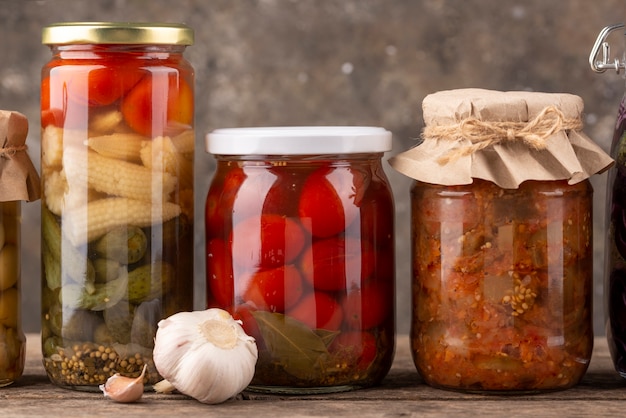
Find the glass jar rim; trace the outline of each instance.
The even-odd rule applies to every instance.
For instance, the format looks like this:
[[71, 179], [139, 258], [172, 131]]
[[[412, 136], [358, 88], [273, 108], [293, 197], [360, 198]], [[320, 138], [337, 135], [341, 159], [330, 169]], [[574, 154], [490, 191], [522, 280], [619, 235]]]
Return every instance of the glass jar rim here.
[[50, 24], [42, 29], [42, 43], [46, 45], [77, 44], [148, 44], [171, 45], [192, 45], [194, 41], [194, 33], [193, 29], [183, 24], [169, 23], [112, 22], [66, 22]]
[[336, 154], [375, 153], [390, 151], [392, 147], [392, 132], [380, 127], [364, 126], [283, 126], [281, 127], [254, 127], [217, 129], [205, 136], [206, 151], [211, 154], [222, 155], [303, 155]]

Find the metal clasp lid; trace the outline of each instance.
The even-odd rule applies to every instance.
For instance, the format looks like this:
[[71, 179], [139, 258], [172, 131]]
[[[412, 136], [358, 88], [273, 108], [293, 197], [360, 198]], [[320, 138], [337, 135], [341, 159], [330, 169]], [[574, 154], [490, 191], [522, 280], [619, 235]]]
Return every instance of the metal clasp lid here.
[[[623, 59], [615, 58], [612, 62], [610, 56], [610, 47], [606, 39], [611, 32], [625, 27], [622, 23], [608, 26], [602, 29], [597, 38], [590, 54], [589, 59], [589, 63], [593, 72], [602, 73], [609, 69], [614, 69], [619, 75], [620, 69], [626, 69], [626, 64]], [[601, 48], [602, 52], [602, 60], [596, 60]]]

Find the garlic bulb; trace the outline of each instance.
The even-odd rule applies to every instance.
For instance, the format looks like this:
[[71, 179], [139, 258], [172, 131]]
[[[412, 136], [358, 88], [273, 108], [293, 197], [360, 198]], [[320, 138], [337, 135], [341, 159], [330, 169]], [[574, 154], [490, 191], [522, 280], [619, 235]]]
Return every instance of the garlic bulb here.
[[131, 378], [122, 376], [118, 373], [108, 378], [105, 384], [99, 386], [100, 390], [104, 393], [104, 396], [110, 398], [115, 401], [125, 403], [138, 401], [142, 396], [144, 389], [143, 379], [148, 365], [144, 365], [141, 375], [136, 378]]
[[204, 311], [184, 312], [175, 314], [159, 322], [153, 352], [153, 359], [158, 372], [174, 387], [180, 392], [208, 404], [220, 403], [240, 393], [252, 380], [258, 355], [258, 351], [254, 338], [247, 335], [243, 329], [240, 321], [235, 321], [228, 312], [217, 308], [212, 308]]

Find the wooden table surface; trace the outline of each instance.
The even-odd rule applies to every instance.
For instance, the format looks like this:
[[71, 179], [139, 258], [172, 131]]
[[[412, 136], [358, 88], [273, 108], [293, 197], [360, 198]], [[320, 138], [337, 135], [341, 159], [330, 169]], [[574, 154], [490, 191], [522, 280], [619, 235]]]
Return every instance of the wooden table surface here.
[[124, 418], [136, 416], [202, 417], [341, 417], [356, 416], [360, 418], [375, 417], [480, 417], [502, 416], [573, 417], [625, 416], [626, 407], [626, 382], [612, 368], [605, 337], [596, 337], [593, 356], [587, 373], [579, 385], [569, 390], [525, 396], [471, 395], [431, 388], [423, 383], [416, 372], [409, 351], [408, 335], [398, 336], [395, 360], [390, 373], [378, 387], [336, 394], [308, 396], [274, 396], [245, 393], [235, 399], [219, 405], [206, 405], [184, 395], [145, 393], [140, 403], [120, 404], [104, 398], [101, 393], [87, 393], [59, 388], [50, 383], [42, 367], [39, 335], [30, 333], [27, 337], [27, 358], [24, 376], [12, 385], [0, 390], [0, 410], [3, 417], [36, 416], [56, 417], [101, 416], [114, 416]]

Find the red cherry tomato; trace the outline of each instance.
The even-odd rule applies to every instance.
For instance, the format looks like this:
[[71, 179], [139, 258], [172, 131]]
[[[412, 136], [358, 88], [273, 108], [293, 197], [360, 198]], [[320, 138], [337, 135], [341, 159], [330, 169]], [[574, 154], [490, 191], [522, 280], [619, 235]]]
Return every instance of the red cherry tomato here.
[[58, 127], [63, 127], [63, 123], [64, 119], [63, 111], [60, 109], [47, 109], [41, 111], [41, 124], [42, 128], [52, 125]]
[[298, 217], [298, 202], [303, 184], [311, 170], [308, 166], [294, 166], [280, 167], [276, 169], [270, 169], [271, 173], [275, 176], [275, 180], [268, 191], [263, 203], [263, 213], [272, 214], [279, 214], [291, 217]]
[[292, 308], [287, 310], [286, 314], [302, 322], [312, 329], [321, 329], [333, 331], [338, 331], [341, 325], [343, 316], [340, 304], [331, 296], [323, 292], [316, 291], [306, 295], [299, 303]]
[[375, 327], [379, 325], [393, 313], [393, 305], [390, 301], [393, 295], [390, 295], [391, 287], [381, 283], [369, 282], [360, 289], [354, 289], [349, 292], [344, 299], [342, 305], [344, 312], [344, 321], [348, 327], [354, 330], [367, 330]]
[[303, 283], [299, 271], [292, 265], [286, 265], [274, 269], [257, 271], [246, 281], [245, 290], [241, 295], [244, 301], [257, 309], [273, 312], [284, 312], [286, 308], [295, 305], [303, 294]]
[[376, 358], [377, 354], [377, 342], [375, 336], [369, 332], [348, 331], [338, 334], [329, 347], [329, 351], [338, 363], [347, 363], [351, 367], [355, 366], [359, 370], [366, 370]]
[[85, 66], [73, 76], [68, 84], [69, 94], [70, 98], [80, 103], [86, 104], [90, 106], [105, 106], [114, 103], [133, 87], [146, 74], [128, 60], [102, 60], [101, 64]]
[[177, 73], [172, 71], [165, 72], [153, 72], [143, 77], [139, 83], [132, 88], [122, 100], [121, 110], [126, 122], [132, 129], [141, 134], [149, 137], [166, 134], [171, 130], [176, 131], [192, 125], [194, 108], [192, 87]]
[[87, 117], [88, 111], [87, 106], [85, 101], [79, 98], [84, 97], [89, 93], [80, 89], [72, 88], [74, 78], [86, 77], [86, 72], [83, 66], [73, 65], [50, 68], [49, 75], [41, 80], [41, 94], [40, 98], [41, 102], [41, 126], [45, 127], [51, 124], [58, 127], [73, 129], [87, 129], [88, 122]]
[[331, 291], [339, 291], [349, 289], [353, 287], [360, 287], [361, 282], [367, 279], [373, 271], [375, 262], [375, 254], [368, 242], [353, 238], [333, 238], [316, 241], [306, 249], [301, 258], [300, 266], [304, 276], [316, 289]]
[[346, 231], [346, 236], [351, 236], [366, 240], [371, 243], [373, 247], [379, 251], [383, 248], [388, 249], [394, 245], [394, 220], [395, 212], [393, 202], [393, 198], [389, 190], [385, 185], [378, 181], [372, 181], [370, 186], [363, 199], [360, 208], [360, 216], [358, 221], [353, 222]]
[[[243, 167], [243, 179], [232, 204], [233, 216], [233, 225], [251, 216], [268, 213], [265, 209], [265, 205], [269, 192], [277, 181], [277, 175], [264, 167], [258, 167], [252, 166], [250, 167]], [[232, 174], [236, 177], [241, 177], [241, 174]], [[233, 176], [229, 175], [227, 181]], [[285, 215], [281, 212], [277, 213], [281, 215]]]
[[299, 203], [299, 214], [305, 227], [316, 237], [330, 237], [341, 232], [357, 218], [362, 197], [366, 187], [366, 175], [361, 172], [346, 166], [332, 167], [319, 168], [308, 177], [302, 188]]
[[305, 235], [303, 230], [296, 220], [276, 215], [269, 214], [260, 216], [255, 216], [245, 219], [234, 227], [231, 239], [233, 258], [238, 265], [250, 271], [260, 268], [268, 268], [279, 267], [293, 262], [301, 252], [305, 243]]
[[219, 171], [214, 178], [209, 188], [205, 208], [205, 225], [207, 237], [226, 236], [230, 233], [232, 222], [232, 214], [235, 200], [237, 196], [239, 189], [245, 180], [246, 176], [242, 169], [238, 167], [229, 170], [222, 178]]
[[234, 280], [231, 255], [227, 250], [225, 242], [220, 239], [213, 239], [208, 242], [206, 252], [207, 305], [209, 307], [219, 307], [223, 309], [229, 309], [233, 306], [234, 298]]

